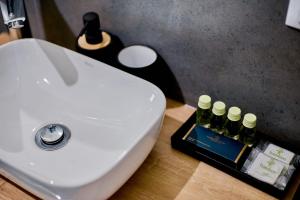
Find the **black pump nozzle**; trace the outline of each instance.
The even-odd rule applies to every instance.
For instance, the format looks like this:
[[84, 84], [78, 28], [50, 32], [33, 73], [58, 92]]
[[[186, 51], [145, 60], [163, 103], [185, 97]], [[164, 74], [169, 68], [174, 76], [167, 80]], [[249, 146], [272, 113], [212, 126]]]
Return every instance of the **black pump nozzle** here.
[[89, 12], [83, 15], [83, 20], [84, 26], [79, 35], [81, 35], [85, 34], [86, 39], [87, 43], [94, 44], [101, 43], [103, 39], [102, 36], [102, 32], [100, 28], [100, 22], [98, 14], [94, 12]]

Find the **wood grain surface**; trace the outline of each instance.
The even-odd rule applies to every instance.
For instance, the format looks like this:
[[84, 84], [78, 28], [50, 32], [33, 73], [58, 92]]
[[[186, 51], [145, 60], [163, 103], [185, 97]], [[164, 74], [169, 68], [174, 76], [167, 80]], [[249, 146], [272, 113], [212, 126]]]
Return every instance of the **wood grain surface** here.
[[[234, 178], [227, 174], [208, 165], [171, 148], [170, 141], [171, 136], [190, 115], [194, 112], [195, 108], [168, 99], [167, 104], [167, 109], [163, 125], [159, 139], [151, 152], [145, 161], [135, 173], [110, 199], [111, 200], [178, 200], [197, 200], [202, 199], [207, 200], [214, 199], [224, 199], [255, 200], [259, 199], [266, 200], [273, 200], [274, 198], [267, 194], [249, 185]], [[0, 176], [0, 200], [27, 200], [38, 199], [15, 184]], [[285, 199], [291, 199], [300, 181], [299, 175], [291, 189]]]
[[21, 33], [19, 29], [10, 29], [9, 32], [4, 32], [0, 33], [0, 45], [4, 44], [11, 41], [21, 38]]

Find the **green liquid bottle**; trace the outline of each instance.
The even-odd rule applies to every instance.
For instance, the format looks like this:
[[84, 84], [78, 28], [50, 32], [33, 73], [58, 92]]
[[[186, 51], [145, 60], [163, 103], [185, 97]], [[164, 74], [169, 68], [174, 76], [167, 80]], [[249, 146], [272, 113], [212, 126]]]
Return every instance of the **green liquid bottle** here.
[[236, 107], [231, 107], [228, 112], [226, 122], [225, 121], [224, 135], [226, 136], [234, 139], [237, 140], [239, 139], [239, 132], [241, 125], [240, 121], [241, 117], [241, 112], [240, 108]]
[[210, 128], [215, 131], [219, 133], [220, 134], [222, 134], [224, 129], [225, 114], [226, 110], [226, 104], [221, 101], [217, 101], [213, 104], [212, 115], [210, 122]]
[[240, 131], [240, 141], [246, 144], [250, 147], [254, 146], [253, 145], [256, 141], [256, 121], [257, 119], [255, 115], [251, 113], [247, 113], [246, 115], [245, 113]]
[[209, 127], [211, 112], [210, 110], [211, 106], [211, 97], [207, 95], [201, 95], [199, 98], [197, 111], [196, 116], [196, 124], [207, 128]]

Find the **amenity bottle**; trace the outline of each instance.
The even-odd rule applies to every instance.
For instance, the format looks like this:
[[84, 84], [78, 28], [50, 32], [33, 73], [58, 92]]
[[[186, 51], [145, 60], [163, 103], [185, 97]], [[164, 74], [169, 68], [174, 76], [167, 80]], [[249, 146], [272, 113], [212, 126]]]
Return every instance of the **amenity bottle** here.
[[256, 142], [256, 123], [257, 119], [255, 115], [251, 113], [247, 113], [246, 115], [245, 113], [243, 120], [241, 128], [239, 133], [240, 137], [240, 141], [246, 144], [250, 147]]
[[210, 122], [210, 128], [215, 131], [219, 133], [220, 134], [222, 134], [224, 129], [225, 116], [226, 110], [226, 104], [221, 101], [217, 101], [213, 104], [212, 115]]
[[211, 112], [210, 107], [211, 109], [211, 97], [207, 95], [202, 95], [199, 97], [197, 110], [196, 117], [196, 124], [207, 128], [209, 127]]
[[228, 137], [232, 138], [236, 140], [239, 138], [239, 132], [241, 125], [240, 118], [241, 120], [241, 109], [237, 107], [230, 107], [228, 111], [227, 117], [224, 128], [224, 135]]

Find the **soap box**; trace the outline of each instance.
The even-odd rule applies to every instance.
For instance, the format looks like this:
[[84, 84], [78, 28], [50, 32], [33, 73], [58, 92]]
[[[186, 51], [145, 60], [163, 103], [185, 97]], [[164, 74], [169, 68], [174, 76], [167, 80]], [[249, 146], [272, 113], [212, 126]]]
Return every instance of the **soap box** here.
[[239, 166], [240, 162], [239, 162], [241, 157], [247, 148], [247, 145], [240, 143], [240, 142], [219, 134], [201, 126], [194, 125], [186, 134], [182, 139], [188, 142], [193, 145], [196, 152], [206, 155], [233, 167], [237, 168]]

